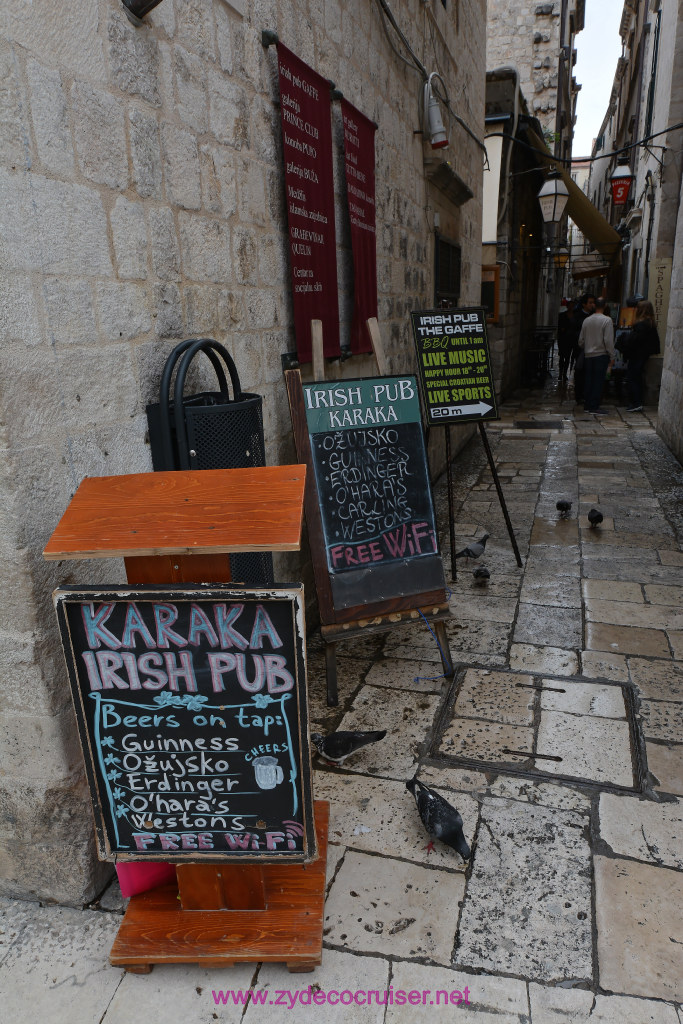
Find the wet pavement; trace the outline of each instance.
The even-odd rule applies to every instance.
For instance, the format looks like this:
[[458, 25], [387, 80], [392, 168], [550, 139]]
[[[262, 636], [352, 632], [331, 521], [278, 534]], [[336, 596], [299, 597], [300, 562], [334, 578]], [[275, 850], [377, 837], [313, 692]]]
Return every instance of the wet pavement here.
[[[454, 461], [457, 544], [491, 534], [482, 561], [492, 575], [484, 585], [473, 578], [472, 567], [459, 560], [457, 579], [451, 581], [445, 481], [435, 490], [453, 617], [447, 628], [456, 677], [444, 679], [436, 640], [424, 623], [338, 646], [340, 707], [326, 708], [323, 651], [315, 636], [309, 642], [308, 671], [314, 729], [386, 727], [386, 740], [360, 751], [340, 769], [315, 759], [315, 795], [332, 803], [323, 964], [313, 974], [293, 975], [277, 964], [207, 970], [193, 966], [156, 967], [149, 976], [128, 975], [107, 965], [123, 905], [114, 885], [95, 907], [79, 910], [0, 900], [0, 983], [9, 1020], [117, 1024], [135, 1019], [238, 1022], [289, 1020], [294, 991], [349, 993], [339, 1005], [296, 1005], [294, 1013], [313, 1020], [399, 1024], [437, 1018], [481, 1024], [683, 1024], [683, 610], [683, 471], [655, 433], [655, 409], [631, 415], [607, 401], [608, 416], [585, 415], [551, 379], [545, 389], [518, 394], [487, 429], [524, 567], [518, 569], [479, 436]], [[439, 841], [431, 849], [404, 781], [416, 774], [460, 809], [472, 855], [468, 863]], [[212, 991], [268, 989], [267, 1006], [217, 1003]], [[573, 502], [570, 515], [562, 519], [554, 506], [560, 497]], [[591, 528], [586, 515], [593, 506], [604, 514], [600, 527]], [[393, 996], [400, 991], [420, 993], [406, 1004]], [[281, 1006], [276, 991], [293, 993]]]

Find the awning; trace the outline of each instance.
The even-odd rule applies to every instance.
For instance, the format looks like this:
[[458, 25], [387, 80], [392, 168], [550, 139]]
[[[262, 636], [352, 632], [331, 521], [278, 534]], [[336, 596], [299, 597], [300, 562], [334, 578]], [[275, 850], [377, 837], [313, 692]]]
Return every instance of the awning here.
[[574, 257], [571, 262], [571, 275], [574, 280], [578, 280], [603, 276], [607, 274], [612, 266], [610, 260], [597, 252], [595, 253], [583, 254]]
[[535, 148], [546, 165], [555, 169], [560, 173], [569, 193], [566, 212], [582, 233], [606, 260], [610, 264], [617, 262], [620, 256], [622, 243], [621, 237], [591, 202], [585, 194], [572, 179], [567, 169], [553, 157], [542, 138], [528, 126], [526, 130], [529, 141]]

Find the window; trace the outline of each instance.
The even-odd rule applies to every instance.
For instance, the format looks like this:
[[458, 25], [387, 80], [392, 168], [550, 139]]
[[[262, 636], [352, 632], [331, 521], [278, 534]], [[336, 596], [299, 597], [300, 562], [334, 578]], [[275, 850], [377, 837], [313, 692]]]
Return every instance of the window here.
[[486, 317], [487, 323], [494, 323], [498, 321], [500, 313], [499, 308], [500, 278], [500, 267], [497, 265], [483, 265], [482, 270], [481, 297], [481, 303], [486, 311]]
[[457, 306], [460, 294], [461, 270], [461, 247], [454, 242], [436, 233], [435, 242], [435, 304], [437, 308], [444, 307]]

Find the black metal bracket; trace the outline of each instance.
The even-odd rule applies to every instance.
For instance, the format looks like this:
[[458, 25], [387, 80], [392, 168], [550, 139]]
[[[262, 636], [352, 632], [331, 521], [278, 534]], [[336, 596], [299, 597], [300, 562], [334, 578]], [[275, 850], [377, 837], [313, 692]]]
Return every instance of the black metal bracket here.
[[278, 43], [279, 39], [278, 34], [272, 30], [262, 30], [261, 41], [263, 47], [267, 48]]

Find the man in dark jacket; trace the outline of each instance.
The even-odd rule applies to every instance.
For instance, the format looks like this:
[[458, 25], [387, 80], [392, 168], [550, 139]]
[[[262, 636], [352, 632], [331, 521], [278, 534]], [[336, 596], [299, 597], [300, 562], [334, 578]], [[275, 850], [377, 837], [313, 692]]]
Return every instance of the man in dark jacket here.
[[[577, 341], [584, 321], [595, 312], [595, 296], [591, 293], [585, 293], [579, 301], [579, 307], [574, 314], [574, 319]], [[578, 404], [582, 404], [584, 397], [584, 384], [585, 378], [584, 357], [577, 357], [575, 365], [574, 381], [575, 401]]]

